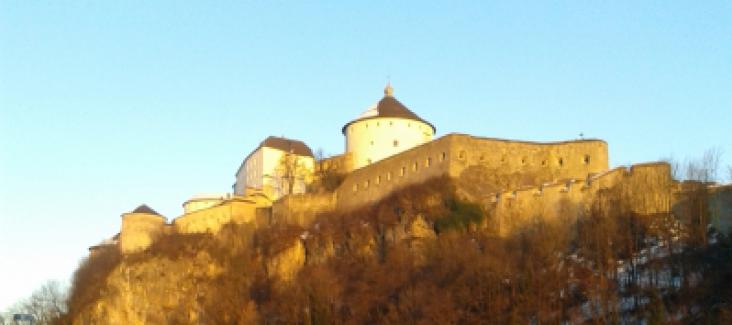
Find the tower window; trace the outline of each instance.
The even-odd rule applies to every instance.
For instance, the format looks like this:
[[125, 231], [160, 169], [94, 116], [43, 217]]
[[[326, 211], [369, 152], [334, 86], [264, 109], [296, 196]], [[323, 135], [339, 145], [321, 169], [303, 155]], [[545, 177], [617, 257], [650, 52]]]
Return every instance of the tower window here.
[[393, 145], [394, 147], [398, 147], [399, 145], [399, 141], [397, 140], [393, 140]]

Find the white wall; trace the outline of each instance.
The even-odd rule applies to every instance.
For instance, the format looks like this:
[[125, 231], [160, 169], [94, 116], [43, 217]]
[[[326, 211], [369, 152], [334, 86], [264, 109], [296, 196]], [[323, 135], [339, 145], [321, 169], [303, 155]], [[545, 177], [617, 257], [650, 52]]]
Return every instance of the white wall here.
[[[256, 151], [244, 162], [244, 166], [237, 176], [237, 180], [235, 188], [235, 194], [240, 195], [244, 195], [247, 187], [261, 190], [269, 197], [274, 200], [287, 193], [280, 188], [278, 180], [281, 173], [278, 169], [282, 158], [286, 153], [282, 150], [266, 147], [262, 147]], [[303, 171], [303, 176], [296, 183], [293, 189], [294, 194], [306, 193], [307, 184], [311, 182], [315, 163], [313, 157], [303, 156], [297, 156], [298, 163], [302, 165]]]
[[[434, 135], [432, 127], [425, 123], [410, 119], [396, 118], [373, 118], [352, 123], [346, 129], [346, 152], [353, 154], [353, 168], [356, 169], [378, 161], [432, 140]], [[397, 140], [397, 146], [393, 144]]]
[[261, 189], [263, 185], [262, 183], [263, 173], [261, 166], [263, 162], [263, 148], [259, 148], [245, 160], [244, 165], [237, 173], [234, 191], [235, 195], [244, 195], [247, 187], [257, 188]]

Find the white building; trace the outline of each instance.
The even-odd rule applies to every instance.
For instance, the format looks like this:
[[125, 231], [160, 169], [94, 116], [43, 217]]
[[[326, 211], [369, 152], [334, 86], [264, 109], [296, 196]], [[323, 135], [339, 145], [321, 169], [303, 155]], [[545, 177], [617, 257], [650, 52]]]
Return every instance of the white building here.
[[427, 142], [432, 140], [436, 130], [434, 126], [418, 116], [393, 97], [393, 88], [388, 84], [384, 91], [384, 97], [377, 103], [363, 113], [356, 119], [348, 123], [343, 127], [342, 131], [346, 138], [346, 152], [351, 155], [354, 170]]
[[[236, 174], [236, 182], [233, 187], [234, 195], [245, 195], [257, 192], [263, 193], [271, 199], [275, 200], [287, 194], [296, 194], [306, 192], [307, 184], [311, 181], [315, 163], [312, 151], [306, 144], [301, 141], [271, 136], [260, 143], [258, 147], [248, 155], [240, 166]], [[290, 187], [291, 180], [294, 184]], [[289, 193], [291, 188], [293, 193]]]

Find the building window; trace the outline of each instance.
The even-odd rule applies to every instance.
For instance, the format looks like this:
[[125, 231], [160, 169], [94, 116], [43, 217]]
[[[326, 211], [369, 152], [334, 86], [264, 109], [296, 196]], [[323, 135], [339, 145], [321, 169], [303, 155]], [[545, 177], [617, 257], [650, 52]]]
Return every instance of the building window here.
[[367, 179], [364, 183], [364, 188], [368, 188], [370, 184], [370, 181], [368, 180]]
[[479, 160], [482, 161], [485, 159], [484, 155], [480, 155]]
[[558, 164], [559, 166], [563, 166], [564, 160], [563, 162], [563, 158], [559, 158], [558, 160]]
[[370, 158], [366, 160], [367, 164], [371, 164], [372, 162], [372, 161]]
[[393, 126], [393, 121], [390, 121], [389, 124], [389, 126]]
[[441, 161], [444, 161], [446, 158], [446, 153], [444, 152], [442, 152], [441, 157]]
[[411, 127], [411, 123], [408, 123], [408, 127]]
[[590, 157], [589, 155], [585, 155], [583, 160], [584, 164], [589, 164], [590, 162]]
[[376, 125], [378, 128], [380, 126], [380, 122], [377, 122]]
[[370, 145], [374, 145], [374, 141], [372, 141], [374, 140], [370, 141]]
[[526, 156], [525, 158], [524, 156], [521, 160], [521, 164], [524, 165], [526, 164], [527, 160]]
[[404, 176], [406, 173], [406, 167], [401, 167], [400, 174], [400, 176]]
[[419, 163], [415, 162], [413, 164], [413, 171], [417, 171], [418, 169], [418, 164]]
[[379, 176], [381, 175], [377, 176], [375, 184], [378, 185], [381, 183], [381, 176]]
[[547, 160], [542, 160], [541, 164], [543, 165], [541, 166], [546, 166], [547, 162]]
[[465, 159], [466, 157], [466, 152], [464, 151], [460, 151], [458, 158], [461, 159]]
[[425, 163], [426, 167], [430, 167], [432, 165], [432, 161], [431, 157], [429, 157], [427, 158]]
[[386, 177], [387, 181], [390, 181], [392, 178], [392, 174], [391, 172], [387, 172], [387, 176]]
[[393, 140], [393, 145], [394, 147], [398, 147], [399, 145], [399, 141], [397, 140]]

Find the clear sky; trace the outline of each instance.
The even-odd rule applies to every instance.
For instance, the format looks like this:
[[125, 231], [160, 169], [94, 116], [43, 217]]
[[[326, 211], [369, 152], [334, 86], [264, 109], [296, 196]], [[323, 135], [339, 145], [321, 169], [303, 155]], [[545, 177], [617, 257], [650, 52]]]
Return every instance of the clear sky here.
[[608, 141], [612, 166], [655, 160], [672, 155], [679, 159], [698, 156], [709, 147], [722, 149], [724, 166], [732, 163], [732, 1], [605, 1], [479, 2], [373, 1], [355, 2], [207, 1], [16, 1], [0, 0], [0, 311], [49, 279], [67, 280], [90, 246], [119, 231], [120, 215], [145, 202], [171, 219], [182, 213], [181, 203], [195, 193], [229, 191], [241, 160], [268, 134], [298, 138], [333, 155], [343, 151], [342, 125], [379, 100], [389, 75], [398, 99], [437, 127], [438, 135], [455, 132], [492, 137], [541, 141], [567, 140], [580, 135]]

